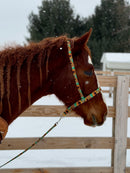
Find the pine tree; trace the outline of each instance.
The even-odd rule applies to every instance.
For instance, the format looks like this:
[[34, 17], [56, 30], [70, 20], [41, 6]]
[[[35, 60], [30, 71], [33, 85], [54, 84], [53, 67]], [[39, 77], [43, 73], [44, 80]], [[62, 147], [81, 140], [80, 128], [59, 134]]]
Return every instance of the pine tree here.
[[69, 34], [70, 37], [77, 36], [81, 35], [83, 32], [82, 30], [83, 26], [83, 21], [81, 20], [79, 15], [74, 15], [74, 12], [71, 6], [70, 5], [70, 0], [43, 0], [42, 3], [42, 4], [38, 9], [38, 15], [31, 13], [29, 16], [29, 23], [28, 30], [30, 34], [30, 38], [28, 38], [28, 41], [34, 41], [36, 42], [41, 40], [46, 37], [57, 36], [64, 34]]
[[102, 0], [101, 2], [101, 6], [97, 6], [95, 10], [95, 14], [89, 19], [91, 21], [93, 28], [93, 32], [92, 37], [89, 44], [92, 51], [93, 59], [95, 66], [99, 67], [100, 63], [100, 59], [102, 55], [103, 52], [130, 52], [130, 48], [128, 48], [128, 47], [130, 40], [130, 32], [129, 17], [130, 13], [128, 4], [123, 0]]
[[130, 41], [130, 5], [124, 0], [101, 0], [101, 5], [95, 8], [95, 14], [94, 14], [88, 18], [82, 18], [78, 15], [75, 15], [73, 9], [70, 4], [70, 0], [43, 0], [41, 5], [38, 9], [38, 14], [31, 13], [29, 16], [29, 23], [28, 30], [30, 34], [30, 38], [26, 39], [29, 41], [34, 41], [36, 42], [41, 40], [46, 37], [57, 36], [64, 34], [68, 34], [69, 37], [80, 36], [90, 29], [92, 26], [93, 30], [92, 35], [88, 43], [92, 53], [93, 61], [94, 65], [99, 68], [100, 66], [100, 60], [103, 52], [130, 52], [130, 47], [129, 49]]

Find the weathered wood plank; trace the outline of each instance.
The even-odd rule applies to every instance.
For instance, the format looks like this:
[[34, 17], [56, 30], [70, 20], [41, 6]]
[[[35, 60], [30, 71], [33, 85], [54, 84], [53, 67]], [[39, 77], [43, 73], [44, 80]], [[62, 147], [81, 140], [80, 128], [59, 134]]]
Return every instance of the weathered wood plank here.
[[[47, 168], [43, 169], [45, 168], [29, 169], [10, 169], [0, 170], [0, 173], [111, 173], [113, 172], [113, 168], [109, 167], [92, 167], [94, 168], [88, 167], [77, 167], [73, 168], [71, 167], [69, 168]], [[129, 173], [128, 171], [127, 173]]]
[[[112, 137], [115, 138], [115, 117], [113, 117], [112, 120]], [[116, 106], [116, 92], [117, 88], [115, 87], [113, 91], [113, 105], [115, 109]], [[111, 152], [111, 167], [115, 166], [114, 165], [114, 149], [112, 149]]]
[[[102, 89], [102, 92], [105, 93], [110, 93], [110, 90], [111, 89], [106, 90]], [[111, 91], [112, 94], [114, 92], [112, 91]], [[130, 90], [129, 93], [130, 95]]]
[[95, 71], [97, 75], [116, 75], [120, 76], [125, 75], [130, 75], [130, 74], [129, 70], [128, 72], [122, 71]]
[[[78, 167], [72, 168], [73, 167], [69, 168], [44, 168], [46, 169], [42, 168], [28, 169], [2, 169], [1, 168], [0, 173], [113, 173], [113, 168], [109, 167], [92, 167], [94, 168], [86, 167], [81, 167], [83, 168]], [[126, 168], [126, 173], [130, 173], [130, 168], [128, 168], [130, 167]]]
[[126, 71], [122, 72], [124, 71], [116, 71], [115, 70], [114, 75], [119, 75], [117, 76], [121, 75], [119, 76], [126, 75], [126, 76], [130, 75], [130, 72], [129, 71], [125, 72]]
[[[64, 106], [59, 106], [61, 105], [56, 106], [52, 106], [46, 105], [34, 106], [34, 105], [32, 106], [25, 111], [25, 112], [20, 115], [23, 117], [58, 117], [60, 116], [62, 112], [64, 112], [66, 107]], [[109, 106], [108, 109], [108, 117], [115, 117], [115, 108], [111, 106]], [[70, 113], [65, 117], [77, 117], [78, 115], [73, 111]], [[129, 109], [129, 117], [130, 115], [130, 107]]]
[[127, 167], [126, 169], [126, 173], [130, 173], [130, 167]]
[[94, 72], [98, 75], [111, 75], [111, 71], [96, 71]]
[[117, 76], [105, 76], [97, 75], [97, 79], [98, 79], [101, 87], [116, 87], [117, 85]]
[[115, 115], [115, 108], [111, 106], [108, 106], [108, 113], [107, 117], [113, 117], [114, 119]]
[[[110, 149], [114, 148], [114, 138], [108, 137], [109, 138], [97, 137], [54, 137], [56, 138], [50, 137], [46, 137], [46, 138], [37, 144], [33, 149]], [[38, 139], [36, 138], [8, 138], [4, 140], [0, 146], [0, 150], [21, 150], [26, 148], [36, 141]]]
[[[115, 141], [114, 138], [108, 137], [105, 138], [101, 137], [54, 137], [56, 138], [50, 137], [46, 137], [46, 138], [37, 144], [33, 149], [87, 149], [85, 148], [92, 149], [113, 149]], [[6, 138], [2, 143], [0, 146], [0, 150], [20, 150], [24, 149], [30, 145], [35, 141], [38, 139], [36, 138]], [[127, 149], [130, 149], [130, 138], [127, 138]]]
[[127, 138], [127, 149], [130, 149], [130, 138]]
[[[122, 76], [122, 75], [125, 76], [123, 75], [130, 76], [130, 72], [118, 72], [114, 71], [116, 72], [104, 71], [96, 71], [97, 76], [99, 81], [100, 81], [101, 85], [102, 86], [106, 86], [106, 83], [107, 83], [109, 84], [107, 86], [110, 87], [110, 85], [113, 85], [113, 88], [115, 86], [116, 88], [115, 83], [116, 85], [115, 81], [117, 81], [117, 75], [118, 77], [119, 75]], [[112, 79], [112, 84], [110, 84], [110, 79]], [[129, 88], [130, 86], [130, 80], [129, 82]], [[112, 78], [113, 76], [114, 78]], [[116, 79], [114, 79], [115, 77]]]
[[115, 127], [115, 140], [114, 157], [114, 173], [124, 173], [126, 172], [125, 167], [126, 169], [126, 157], [127, 139], [127, 128], [128, 110], [128, 99], [129, 81], [129, 77], [127, 76], [120, 76], [118, 77], [117, 86], [116, 103], [116, 110]]

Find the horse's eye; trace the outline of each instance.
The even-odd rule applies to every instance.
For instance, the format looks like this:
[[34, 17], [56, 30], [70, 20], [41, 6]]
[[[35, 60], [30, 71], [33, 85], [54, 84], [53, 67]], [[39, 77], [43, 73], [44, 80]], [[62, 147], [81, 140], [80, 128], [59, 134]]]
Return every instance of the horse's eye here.
[[91, 76], [93, 75], [93, 71], [84, 71], [84, 74], [90, 77]]

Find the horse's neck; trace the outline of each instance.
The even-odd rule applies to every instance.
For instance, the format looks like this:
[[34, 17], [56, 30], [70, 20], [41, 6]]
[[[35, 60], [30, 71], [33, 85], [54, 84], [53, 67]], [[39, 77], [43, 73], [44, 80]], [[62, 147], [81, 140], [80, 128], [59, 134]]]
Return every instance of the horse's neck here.
[[[4, 85], [2, 86], [6, 88], [6, 89], [1, 88], [1, 96], [3, 95], [2, 101], [0, 104], [1, 111], [1, 115], [8, 123], [9, 124], [15, 119], [26, 109], [33, 103], [37, 100], [42, 96], [48, 94], [47, 87], [48, 89], [48, 87], [45, 80], [46, 80], [45, 71], [46, 68], [44, 68], [42, 63], [41, 62], [42, 57], [38, 58], [32, 56], [32, 58], [28, 57], [23, 63], [16, 64], [15, 67], [11, 66], [6, 69], [7, 73], [3, 72], [5, 77], [3, 80]], [[2, 79], [2, 75], [1, 78]], [[1, 81], [2, 84], [2, 80]]]

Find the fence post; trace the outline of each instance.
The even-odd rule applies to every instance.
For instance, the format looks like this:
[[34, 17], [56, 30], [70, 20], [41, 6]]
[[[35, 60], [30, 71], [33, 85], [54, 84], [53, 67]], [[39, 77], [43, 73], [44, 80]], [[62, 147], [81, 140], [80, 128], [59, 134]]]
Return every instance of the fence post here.
[[[116, 107], [116, 95], [117, 87], [114, 87], [113, 94], [113, 105], [115, 109]], [[112, 137], [115, 138], [115, 117], [113, 117], [112, 120]], [[114, 167], [114, 147], [111, 152], [111, 167]]]
[[115, 127], [115, 140], [114, 157], [114, 173], [125, 173], [126, 171], [126, 157], [127, 139], [127, 128], [128, 110], [128, 99], [129, 81], [129, 77], [127, 76], [118, 76], [117, 85], [116, 102], [116, 110]]

